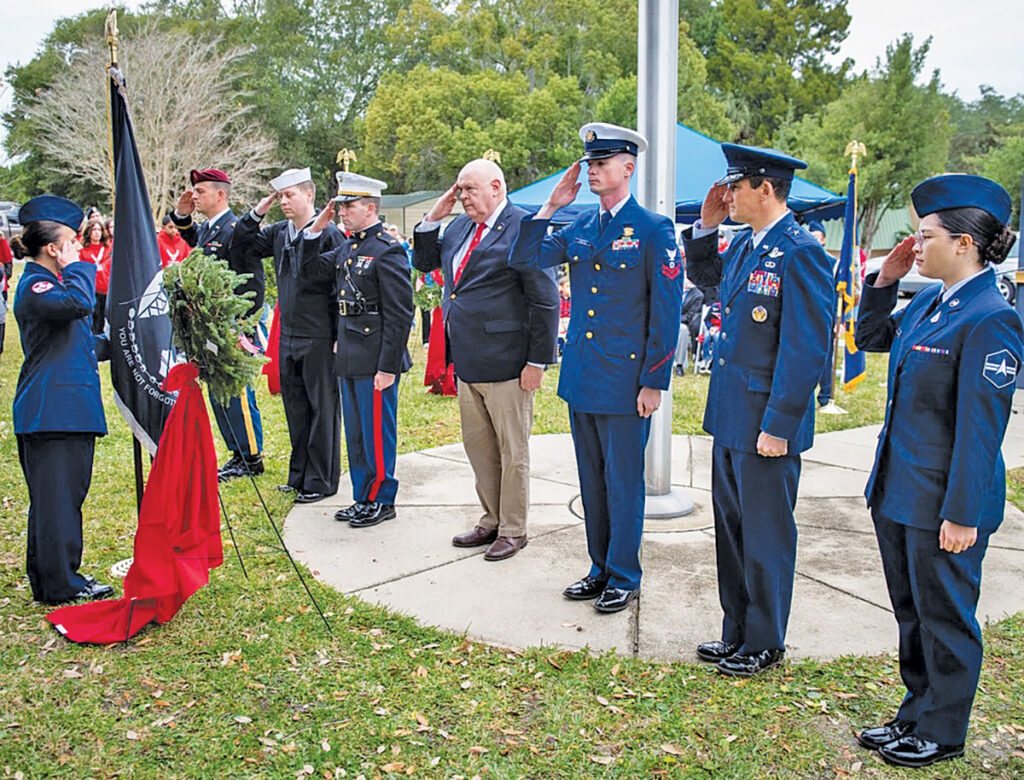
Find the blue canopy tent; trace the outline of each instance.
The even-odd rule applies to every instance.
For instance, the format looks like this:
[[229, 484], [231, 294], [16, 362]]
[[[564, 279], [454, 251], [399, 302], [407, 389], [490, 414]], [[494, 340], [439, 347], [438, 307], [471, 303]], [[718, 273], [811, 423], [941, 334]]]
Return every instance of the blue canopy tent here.
[[[720, 143], [682, 124], [677, 124], [676, 167], [676, 222], [691, 223], [698, 218], [703, 201], [710, 186], [725, 174], [726, 162], [721, 150]], [[811, 219], [827, 220], [842, 217], [846, 199], [798, 177], [793, 182], [788, 202], [789, 207], [805, 221]], [[539, 210], [566, 170], [551, 175], [508, 194], [510, 201], [532, 213]], [[583, 184], [574, 203], [556, 212], [552, 221], [567, 223], [584, 211], [598, 204], [598, 199], [587, 187], [585, 173], [580, 175]], [[631, 181], [631, 190], [635, 195], [636, 177]]]

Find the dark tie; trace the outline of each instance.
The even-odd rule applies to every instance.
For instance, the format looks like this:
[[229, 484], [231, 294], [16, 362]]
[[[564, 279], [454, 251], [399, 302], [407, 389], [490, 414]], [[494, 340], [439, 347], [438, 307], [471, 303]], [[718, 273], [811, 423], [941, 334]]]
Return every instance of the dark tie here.
[[610, 211], [602, 210], [599, 215], [599, 234], [604, 232], [604, 231], [610, 222], [612, 217]]
[[922, 322], [932, 316], [941, 305], [943, 298], [942, 292], [940, 292], [925, 311], [920, 320]]
[[197, 247], [203, 247], [208, 239], [210, 234], [210, 221], [208, 220], [200, 226], [197, 235]]

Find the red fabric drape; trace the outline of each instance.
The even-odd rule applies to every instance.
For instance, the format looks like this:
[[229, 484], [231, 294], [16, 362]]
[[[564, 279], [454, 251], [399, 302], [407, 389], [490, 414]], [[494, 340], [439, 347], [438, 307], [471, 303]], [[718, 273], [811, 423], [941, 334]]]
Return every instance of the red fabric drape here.
[[127, 640], [150, 622], [167, 623], [191, 595], [209, 581], [209, 571], [223, 563], [219, 510], [216, 454], [206, 404], [198, 382], [198, 369], [192, 362], [173, 366], [164, 382], [164, 390], [180, 392], [167, 419], [143, 497], [134, 546], [134, 560], [124, 583], [124, 596], [120, 600], [94, 602], [58, 608], [46, 617], [72, 642], [105, 643]]
[[280, 331], [280, 318], [279, 303], [276, 302], [269, 334], [267, 347], [264, 354], [269, 360], [261, 369], [263, 374], [267, 376], [268, 388], [271, 394], [278, 395], [281, 391], [279, 353]]
[[437, 307], [432, 310], [427, 359], [424, 382], [430, 393], [453, 396], [458, 395], [454, 375], [454, 366], [446, 363], [446, 351], [443, 318], [441, 307]]

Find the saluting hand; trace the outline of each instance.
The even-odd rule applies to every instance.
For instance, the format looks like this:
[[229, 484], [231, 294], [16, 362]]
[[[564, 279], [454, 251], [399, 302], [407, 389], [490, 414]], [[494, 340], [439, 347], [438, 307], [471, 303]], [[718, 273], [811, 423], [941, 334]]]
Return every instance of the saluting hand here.
[[62, 269], [75, 262], [80, 261], [79, 253], [82, 247], [76, 239], [69, 239], [61, 248], [56, 257], [57, 264]]
[[547, 201], [538, 213], [536, 218], [543, 219], [548, 219], [559, 209], [572, 203], [575, 199], [582, 185], [578, 180], [581, 170], [581, 163], [576, 160], [566, 171], [553, 190]]
[[280, 191], [275, 191], [260, 201], [254, 209], [255, 213], [261, 218], [266, 216], [272, 206], [280, 197]]
[[180, 195], [175, 208], [178, 214], [185, 216], [191, 215], [195, 211], [194, 192], [191, 190], [186, 190]]
[[908, 236], [892, 249], [883, 262], [873, 287], [886, 287], [897, 282], [905, 276], [913, 266], [915, 258], [915, 236]]
[[723, 201], [728, 190], [728, 185], [715, 183], [709, 190], [702, 205], [700, 219], [702, 228], [711, 230], [718, 227], [729, 215], [729, 205]]
[[977, 539], [977, 528], [957, 524], [945, 519], [941, 524], [939, 536], [939, 545], [942, 550], [956, 554], [965, 551], [974, 545]]
[[457, 199], [458, 185], [454, 184], [438, 198], [431, 210], [426, 217], [426, 220], [432, 222], [439, 222], [450, 214], [454, 207]]
[[327, 205], [318, 215], [316, 219], [309, 229], [310, 232], [322, 232], [332, 223], [334, 215], [334, 205], [333, 201], [328, 201]]

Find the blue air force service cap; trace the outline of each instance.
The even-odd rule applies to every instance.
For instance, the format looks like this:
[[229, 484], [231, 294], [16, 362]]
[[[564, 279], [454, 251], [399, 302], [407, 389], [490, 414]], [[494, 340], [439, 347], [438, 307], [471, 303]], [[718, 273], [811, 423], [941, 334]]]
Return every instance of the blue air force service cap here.
[[636, 156], [647, 149], [648, 145], [647, 140], [636, 131], [623, 127], [606, 123], [589, 123], [580, 128], [579, 134], [584, 143], [584, 153], [580, 161], [586, 161], [604, 159], [622, 153], [630, 154]]
[[717, 184], [726, 184], [754, 176], [762, 176], [788, 180], [793, 178], [795, 170], [807, 168], [807, 163], [773, 149], [725, 143], [721, 147], [727, 162], [727, 173]]
[[977, 175], [961, 174], [942, 174], [928, 179], [918, 184], [911, 193], [914, 209], [920, 217], [942, 210], [967, 207], [977, 207], [989, 213], [1003, 225], [1008, 225], [1012, 209], [1012, 201], [1010, 196], [1002, 186], [991, 180]]
[[346, 171], [338, 171], [336, 175], [338, 186], [337, 196], [332, 200], [336, 203], [345, 203], [355, 201], [364, 198], [380, 198], [383, 190], [387, 188], [387, 184], [379, 180]]
[[19, 211], [19, 222], [23, 225], [33, 222], [42, 221], [53, 221], [67, 226], [76, 231], [80, 228], [84, 219], [84, 212], [77, 204], [72, 201], [62, 197], [47, 194], [34, 197], [23, 204]]

